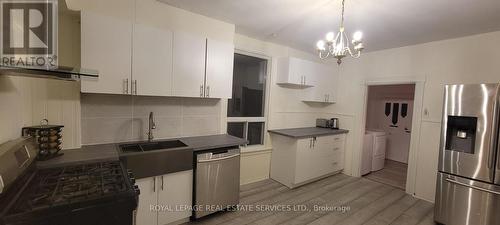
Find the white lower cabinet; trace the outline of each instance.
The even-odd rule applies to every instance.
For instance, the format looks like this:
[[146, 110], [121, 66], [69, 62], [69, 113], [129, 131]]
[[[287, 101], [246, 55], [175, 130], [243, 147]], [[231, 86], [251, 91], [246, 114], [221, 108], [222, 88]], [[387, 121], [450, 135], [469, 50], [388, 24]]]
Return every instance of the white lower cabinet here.
[[138, 179], [136, 182], [140, 189], [139, 202], [135, 219], [135, 225], [164, 225], [169, 224], [189, 218], [191, 215], [190, 207], [192, 204], [193, 170], [190, 170], [157, 176]]
[[339, 172], [343, 170], [344, 162], [344, 152], [345, 134], [343, 134], [296, 139], [276, 134], [272, 134], [273, 149], [271, 163], [271, 178], [291, 188], [299, 186], [315, 180], [322, 177]]

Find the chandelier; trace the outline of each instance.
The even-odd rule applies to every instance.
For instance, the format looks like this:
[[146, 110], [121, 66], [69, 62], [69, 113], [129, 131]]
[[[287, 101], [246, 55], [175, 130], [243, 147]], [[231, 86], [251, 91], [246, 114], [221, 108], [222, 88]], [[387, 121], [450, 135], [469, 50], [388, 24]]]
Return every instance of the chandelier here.
[[353, 34], [352, 44], [353, 50], [351, 49], [348, 37], [345, 33], [344, 24], [344, 6], [345, 0], [342, 0], [342, 13], [341, 22], [340, 26], [339, 31], [335, 36], [335, 32], [328, 32], [326, 35], [325, 40], [319, 40], [316, 45], [319, 55], [320, 59], [326, 59], [330, 57], [336, 58], [339, 65], [342, 63], [342, 59], [348, 55], [354, 58], [359, 58], [364, 47], [362, 41], [362, 32], [358, 31]]

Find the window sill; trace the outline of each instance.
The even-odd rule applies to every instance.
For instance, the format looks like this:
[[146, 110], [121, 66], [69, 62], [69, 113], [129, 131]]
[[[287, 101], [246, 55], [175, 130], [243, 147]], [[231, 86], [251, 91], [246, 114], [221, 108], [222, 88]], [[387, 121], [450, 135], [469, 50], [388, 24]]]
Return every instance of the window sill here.
[[250, 153], [257, 152], [268, 151], [272, 150], [272, 148], [271, 146], [261, 145], [252, 145], [250, 146], [242, 146], [241, 149], [241, 153]]

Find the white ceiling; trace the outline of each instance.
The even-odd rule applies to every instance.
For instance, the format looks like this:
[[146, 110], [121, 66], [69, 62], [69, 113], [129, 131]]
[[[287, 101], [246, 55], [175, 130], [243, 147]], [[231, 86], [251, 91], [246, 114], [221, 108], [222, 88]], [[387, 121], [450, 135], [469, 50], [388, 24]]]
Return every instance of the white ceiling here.
[[[371, 51], [410, 45], [500, 30], [500, 0], [346, 0], [346, 31], [351, 34], [357, 30], [363, 31], [366, 50]], [[337, 31], [340, 19], [341, 0], [158, 0], [170, 5], [210, 17], [231, 23], [236, 25], [236, 32], [245, 35], [259, 39], [286, 45], [306, 51], [313, 51], [316, 41], [323, 38], [327, 31]]]

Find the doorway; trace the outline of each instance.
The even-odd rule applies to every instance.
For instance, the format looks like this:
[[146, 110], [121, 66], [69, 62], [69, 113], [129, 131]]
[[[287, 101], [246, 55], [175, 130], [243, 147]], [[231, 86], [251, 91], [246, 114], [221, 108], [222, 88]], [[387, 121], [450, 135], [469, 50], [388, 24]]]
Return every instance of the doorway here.
[[405, 190], [408, 173], [408, 163], [410, 148], [414, 99], [415, 97], [415, 84], [395, 84], [393, 85], [378, 85], [368, 86], [368, 95], [367, 100], [365, 133], [363, 141], [363, 147], [361, 169], [361, 173], [365, 178], [396, 187]]

